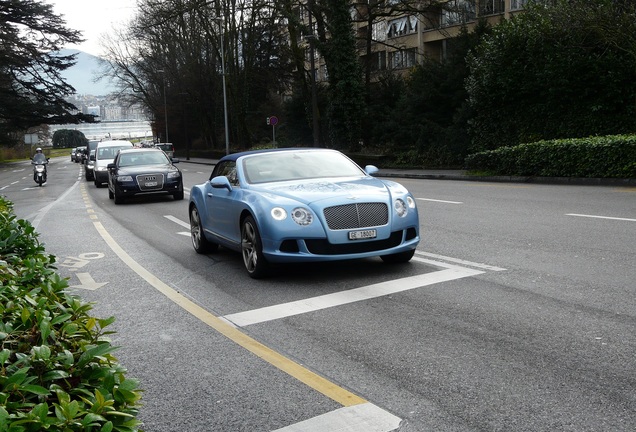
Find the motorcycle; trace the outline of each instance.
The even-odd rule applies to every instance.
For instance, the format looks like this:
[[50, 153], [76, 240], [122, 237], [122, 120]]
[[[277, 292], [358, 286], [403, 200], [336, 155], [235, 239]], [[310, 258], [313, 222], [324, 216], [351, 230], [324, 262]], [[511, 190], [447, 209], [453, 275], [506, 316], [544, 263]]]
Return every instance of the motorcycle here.
[[46, 167], [48, 163], [48, 158], [35, 158], [32, 162], [33, 168], [34, 181], [40, 186], [47, 181], [47, 169]]

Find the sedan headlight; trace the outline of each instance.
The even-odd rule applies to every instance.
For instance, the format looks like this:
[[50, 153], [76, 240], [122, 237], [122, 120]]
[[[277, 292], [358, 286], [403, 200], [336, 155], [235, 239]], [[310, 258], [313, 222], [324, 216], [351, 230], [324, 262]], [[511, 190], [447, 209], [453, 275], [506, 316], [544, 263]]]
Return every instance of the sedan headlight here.
[[[310, 225], [313, 221], [313, 215], [307, 208], [297, 207], [291, 211], [291, 217], [293, 221], [299, 225], [304, 226]], [[270, 213], [273, 219], [278, 221], [282, 221], [286, 219], [288, 215], [287, 211], [281, 207], [274, 207]]]
[[404, 217], [407, 215], [408, 211], [408, 207], [406, 203], [401, 199], [397, 199], [394, 204], [394, 208], [399, 217]]
[[133, 180], [132, 176], [128, 175], [124, 175], [122, 176], [118, 176], [117, 179], [120, 182], [132, 182]]
[[179, 178], [181, 175], [182, 174], [178, 171], [174, 171], [176, 172], [168, 172], [167, 178], [170, 179], [175, 178]]
[[298, 207], [293, 210], [291, 214], [292, 218], [297, 224], [302, 226], [306, 226], [312, 223], [313, 219], [312, 213], [308, 210], [302, 207]]
[[281, 221], [286, 219], [287, 217], [287, 213], [284, 208], [276, 207], [271, 210], [271, 214], [272, 218], [278, 221]]
[[106, 171], [107, 169], [107, 167], [105, 166], [100, 166], [94, 169], [97, 171]]

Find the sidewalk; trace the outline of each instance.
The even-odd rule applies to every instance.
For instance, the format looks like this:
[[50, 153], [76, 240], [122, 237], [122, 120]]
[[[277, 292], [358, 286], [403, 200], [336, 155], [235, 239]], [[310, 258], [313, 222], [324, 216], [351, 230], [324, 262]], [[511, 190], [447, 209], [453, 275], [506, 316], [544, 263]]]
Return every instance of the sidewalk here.
[[[416, 169], [380, 169], [379, 173], [375, 176], [389, 178], [407, 178], [441, 180], [472, 181], [497, 182], [549, 184], [574, 185], [622, 186], [636, 186], [636, 179], [594, 178], [545, 177], [490, 176], [480, 176], [468, 175], [465, 170], [438, 170]], [[214, 159], [194, 158], [187, 160], [184, 158], [178, 158], [184, 162], [214, 166], [219, 161]]]

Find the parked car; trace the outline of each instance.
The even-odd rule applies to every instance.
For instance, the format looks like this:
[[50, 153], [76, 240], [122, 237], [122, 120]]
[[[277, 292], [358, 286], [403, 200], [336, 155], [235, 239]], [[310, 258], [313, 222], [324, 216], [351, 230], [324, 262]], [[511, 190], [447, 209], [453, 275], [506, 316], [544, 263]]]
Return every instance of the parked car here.
[[114, 200], [116, 205], [122, 203], [125, 198], [137, 195], [158, 194], [171, 194], [175, 200], [182, 200], [184, 196], [182, 175], [179, 169], [172, 164], [180, 162], [176, 159], [171, 160], [162, 150], [150, 148], [136, 148], [134, 149], [124, 149], [120, 150], [113, 162], [108, 165], [108, 178], [109, 198]]
[[[86, 182], [94, 179], [94, 160], [95, 150], [99, 141], [97, 140], [89, 140], [87, 147], [87, 156], [84, 161], [84, 170]], [[91, 160], [91, 156], [94, 158]]]
[[94, 160], [94, 167], [93, 171], [94, 175], [94, 183], [96, 187], [102, 187], [103, 184], [108, 182], [108, 174], [107, 167], [109, 163], [112, 163], [116, 155], [119, 150], [133, 147], [133, 145], [130, 141], [118, 140], [113, 140], [109, 141], [102, 141], [97, 144]]
[[189, 215], [193, 248], [199, 253], [214, 252], [219, 245], [241, 252], [246, 272], [255, 279], [267, 275], [269, 263], [288, 263], [341, 260], [379, 256], [386, 262], [407, 262], [412, 258], [419, 241], [419, 219], [415, 200], [405, 187], [396, 182], [374, 178], [371, 174], [379, 170], [373, 166], [367, 166], [364, 170], [339, 151], [325, 149], [275, 149], [231, 154], [220, 159], [207, 182], [192, 187], [190, 192]]
[[155, 147], [160, 149], [164, 151], [168, 156], [172, 158], [174, 155], [174, 148], [173, 144], [169, 143], [158, 143], [154, 145], [156, 146]]

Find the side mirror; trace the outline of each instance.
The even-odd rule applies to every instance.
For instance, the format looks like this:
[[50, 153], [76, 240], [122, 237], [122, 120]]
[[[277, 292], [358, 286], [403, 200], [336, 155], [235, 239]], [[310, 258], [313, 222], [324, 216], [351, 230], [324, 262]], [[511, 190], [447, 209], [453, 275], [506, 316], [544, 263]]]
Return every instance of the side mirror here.
[[212, 178], [210, 181], [212, 187], [217, 189], [221, 189], [224, 188], [231, 192], [233, 189], [227, 177], [225, 176], [219, 176]]
[[372, 175], [378, 173], [379, 171], [379, 170], [376, 166], [372, 165], [369, 165], [365, 166], [365, 171], [368, 175]]
[[116, 164], [114, 163], [110, 163], [107, 165], [107, 169], [110, 169], [108, 170], [116, 168]]

